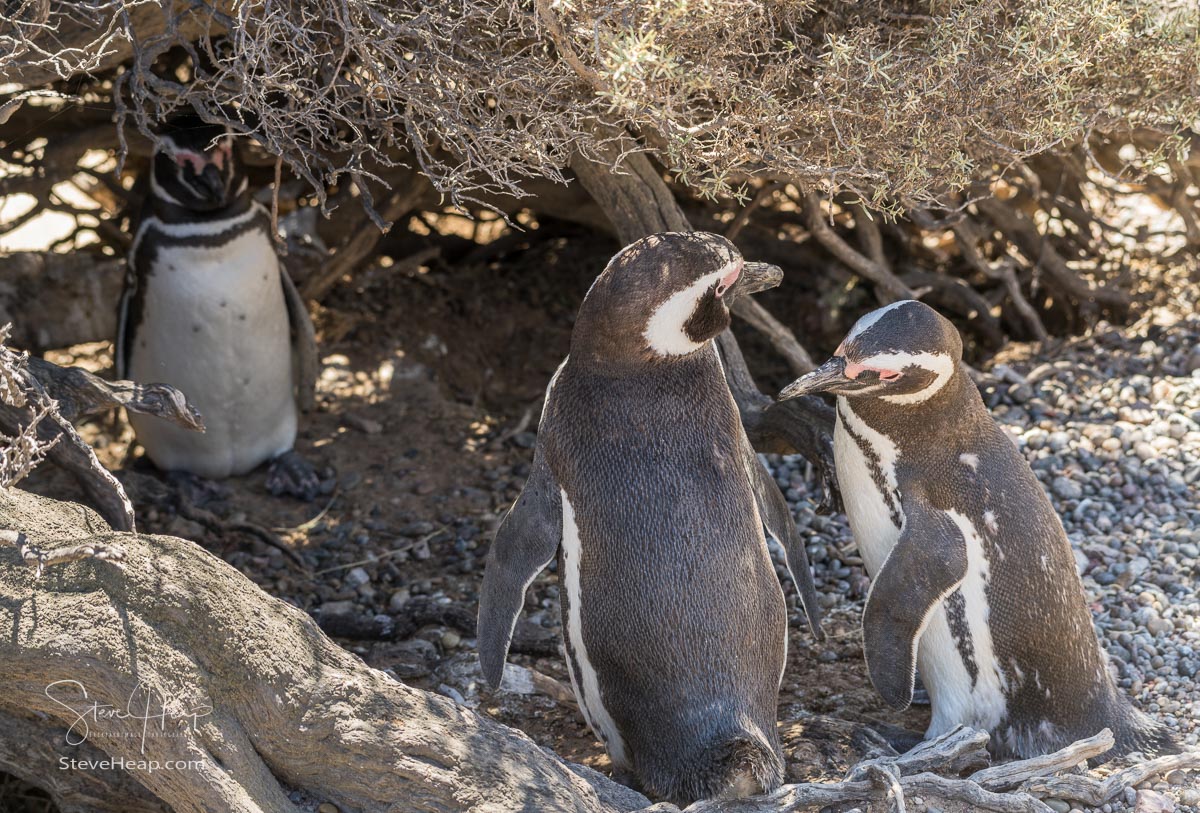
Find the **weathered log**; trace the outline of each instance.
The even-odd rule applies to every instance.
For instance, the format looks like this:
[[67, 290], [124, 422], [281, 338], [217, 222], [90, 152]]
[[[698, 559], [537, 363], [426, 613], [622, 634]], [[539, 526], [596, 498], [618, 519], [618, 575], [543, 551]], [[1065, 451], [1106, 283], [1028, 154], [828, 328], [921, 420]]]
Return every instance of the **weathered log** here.
[[203, 418], [187, 401], [185, 395], [175, 388], [161, 383], [141, 384], [126, 380], [106, 381], [81, 368], [60, 366], [39, 357], [29, 357], [28, 371], [56, 402], [58, 414], [69, 421], [122, 406], [129, 411], [158, 417], [194, 431], [204, 431]]
[[[298, 811], [288, 792], [297, 789], [351, 811], [535, 810], [626, 811], [647, 806], [646, 798], [583, 767], [568, 765], [524, 736], [441, 697], [410, 688], [371, 668], [326, 638], [306, 614], [269, 596], [227, 564], [184, 539], [106, 533], [90, 536], [100, 519], [79, 506], [12, 490], [0, 494], [0, 526], [21, 530], [35, 545], [52, 552], [62, 538], [122, 545], [124, 561], [83, 560], [50, 570], [40, 579], [8, 548], [0, 548], [0, 627], [13, 632], [0, 640], [0, 717], [35, 719], [39, 733], [0, 726], [0, 755], [17, 753], [27, 738], [42, 743], [72, 725], [90, 745], [130, 764], [128, 774], [175, 811]], [[88, 792], [115, 810], [125, 787], [123, 777], [97, 775]], [[31, 778], [54, 795], [78, 786], [79, 777], [64, 785]], [[75, 747], [59, 740], [53, 760], [76, 753]], [[186, 766], [164, 769], [165, 760], [185, 760]], [[159, 760], [158, 770], [146, 768], [147, 760]]]
[[74, 418], [121, 406], [133, 411], [157, 416], [193, 430], [203, 430], [202, 419], [178, 390], [163, 384], [142, 385], [127, 381], [107, 382], [84, 370], [59, 366], [40, 358], [21, 359], [21, 355], [4, 348], [0, 338], [0, 353], [25, 392], [19, 403], [0, 402], [0, 430], [13, 437], [34, 423], [38, 439], [50, 447], [46, 458], [73, 475], [111, 526], [119, 530], [133, 530], [135, 511], [121, 483], [99, 462], [90, 446], [80, 437], [71, 422]]
[[66, 254], [22, 252], [6, 256], [0, 266], [0, 324], [12, 322], [11, 344], [36, 352], [100, 340], [111, 340], [116, 334], [117, 310], [124, 272], [124, 261], [83, 251]]
[[1054, 753], [1016, 762], [1012, 762], [983, 769], [971, 775], [970, 779], [990, 791], [1003, 791], [1017, 788], [1030, 779], [1070, 769], [1110, 751], [1115, 743], [1111, 729], [1106, 728], [1093, 737], [1078, 741]]
[[154, 797], [126, 772], [111, 766], [109, 754], [87, 741], [72, 747], [67, 760], [76, 760], [77, 769], [71, 769], [71, 762], [62, 762], [68, 727], [23, 713], [0, 709], [0, 770], [46, 791], [53, 798], [59, 813], [172, 813], [164, 803]]

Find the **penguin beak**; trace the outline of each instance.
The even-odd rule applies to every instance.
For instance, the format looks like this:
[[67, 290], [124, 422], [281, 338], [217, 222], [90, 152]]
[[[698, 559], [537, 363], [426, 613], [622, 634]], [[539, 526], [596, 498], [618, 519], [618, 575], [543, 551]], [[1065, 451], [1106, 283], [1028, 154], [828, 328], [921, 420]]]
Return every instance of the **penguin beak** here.
[[798, 379], [781, 391], [777, 399], [781, 401], [801, 396], [825, 392], [847, 392], [862, 388], [862, 384], [845, 375], [846, 359], [841, 356], [834, 356], [815, 370]]
[[768, 263], [754, 262], [745, 262], [740, 275], [723, 297], [728, 303], [741, 296], [755, 293], [778, 286], [783, 278], [783, 272], [779, 267]]
[[199, 185], [209, 199], [214, 202], [222, 202], [226, 195], [225, 180], [220, 169], [214, 164], [210, 163], [205, 165], [203, 171], [198, 177]]

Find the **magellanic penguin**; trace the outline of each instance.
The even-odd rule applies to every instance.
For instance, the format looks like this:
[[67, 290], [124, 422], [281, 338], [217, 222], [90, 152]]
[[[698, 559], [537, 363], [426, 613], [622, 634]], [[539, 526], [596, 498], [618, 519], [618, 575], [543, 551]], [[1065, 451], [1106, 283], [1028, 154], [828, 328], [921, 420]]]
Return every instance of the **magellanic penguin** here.
[[762, 527], [782, 542], [813, 632], [820, 626], [807, 555], [782, 495], [749, 445], [711, 340], [729, 325], [728, 299], [778, 284], [782, 273], [774, 266], [747, 263], [724, 237], [703, 233], [663, 233], [641, 239], [618, 253], [592, 285], [577, 315], [568, 356], [549, 384], [530, 475], [491, 546], [480, 596], [478, 643], [483, 674], [497, 688], [525, 592], [537, 574], [557, 556], [566, 657], [573, 688], [587, 722], [604, 744], [619, 777], [636, 782], [649, 794], [683, 804], [699, 798], [726, 798], [770, 791], [784, 776], [775, 719], [778, 693], [786, 658], [786, 609]]
[[1028, 464], [992, 418], [961, 361], [962, 342], [953, 324], [925, 304], [902, 300], [861, 317], [829, 361], [783, 390], [781, 398], [828, 391], [836, 395], [835, 463], [846, 513], [871, 581], [863, 622], [864, 648], [870, 679], [885, 699], [899, 709], [911, 703], [917, 665], [932, 702], [931, 738], [961, 724], [989, 731], [997, 755], [1027, 757], [1050, 752], [1108, 727], [1115, 733], [1115, 753], [1174, 749], [1166, 728], [1134, 709], [1114, 684], [1098, 641], [1064, 528]]
[[312, 406], [316, 366], [315, 336], [307, 311], [276, 253], [267, 211], [251, 199], [234, 138], [228, 130], [187, 114], [171, 120], [162, 132], [149, 177], [149, 190], [129, 256], [126, 280], [120, 307], [115, 359], [118, 377], [169, 384], [181, 390], [202, 415], [207, 430], [198, 433], [133, 413], [128, 416], [141, 445], [157, 467], [215, 479], [241, 474], [273, 460], [267, 487], [312, 499], [320, 485], [311, 467], [292, 451], [297, 432], [298, 408]]

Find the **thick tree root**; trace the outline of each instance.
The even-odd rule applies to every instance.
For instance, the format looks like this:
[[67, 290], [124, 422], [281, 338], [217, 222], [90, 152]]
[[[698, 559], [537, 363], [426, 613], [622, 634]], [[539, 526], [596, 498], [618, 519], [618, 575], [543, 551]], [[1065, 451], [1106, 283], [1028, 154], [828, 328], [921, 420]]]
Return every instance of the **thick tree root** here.
[[[13, 490], [0, 494], [0, 526], [17, 529], [53, 557], [56, 539], [109, 543], [118, 538], [126, 554], [122, 565], [92, 557], [55, 569], [39, 580], [17, 554], [0, 547], [0, 626], [13, 633], [0, 638], [0, 719], [37, 719], [37, 732], [0, 726], [0, 767], [9, 771], [24, 742], [58, 742], [52, 759], [86, 754], [57, 736], [70, 727], [92, 747], [127, 762], [125, 774], [96, 774], [88, 792], [98, 800], [93, 809], [140, 809], [120, 807], [130, 776], [175, 811], [299, 811], [288, 795], [295, 789], [352, 811], [554, 810], [613, 813], [646, 807], [647, 799], [583, 767], [567, 765], [523, 735], [439, 697], [400, 684], [329, 641], [303, 612], [268, 596], [230, 566], [183, 539], [126, 534], [89, 539], [89, 527], [99, 520], [79, 507]], [[33, 780], [68, 803], [82, 780], [58, 783]]]

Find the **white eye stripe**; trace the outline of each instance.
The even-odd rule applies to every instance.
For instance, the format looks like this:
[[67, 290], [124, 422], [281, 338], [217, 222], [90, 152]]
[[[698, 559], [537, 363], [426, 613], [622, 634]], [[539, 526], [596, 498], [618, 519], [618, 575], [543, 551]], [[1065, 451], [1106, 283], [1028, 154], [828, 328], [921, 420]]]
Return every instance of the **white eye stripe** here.
[[651, 316], [643, 335], [652, 350], [659, 355], [670, 356], [686, 355], [700, 348], [703, 344], [694, 342], [686, 333], [684, 326], [695, 311], [696, 303], [711, 286], [732, 272], [742, 260], [734, 259], [717, 271], [700, 278], [684, 289], [675, 293], [658, 307]]
[[954, 373], [956, 365], [951, 357], [945, 354], [924, 352], [919, 353], [889, 352], [877, 354], [869, 358], [860, 360], [855, 363], [868, 367], [881, 368], [901, 371], [910, 366], [916, 366], [934, 373], [935, 377], [931, 383], [920, 390], [910, 393], [880, 396], [882, 400], [898, 404], [913, 404], [925, 401], [932, 397], [944, 387]]

